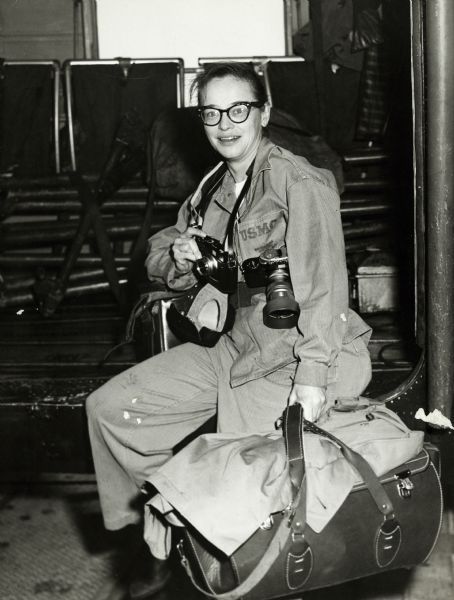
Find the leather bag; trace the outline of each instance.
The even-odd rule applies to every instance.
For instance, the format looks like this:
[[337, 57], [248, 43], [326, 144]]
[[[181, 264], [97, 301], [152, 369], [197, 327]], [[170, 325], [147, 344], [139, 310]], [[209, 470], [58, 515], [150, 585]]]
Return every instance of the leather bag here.
[[[207, 596], [227, 600], [266, 600], [291, 596], [304, 591], [330, 586], [396, 568], [410, 568], [425, 561], [433, 550], [440, 531], [443, 509], [438, 450], [427, 443], [418, 455], [378, 478], [365, 460], [336, 437], [304, 419], [301, 406], [295, 403], [284, 411], [283, 427], [293, 499], [285, 511], [273, 515], [268, 524], [260, 528], [228, 558], [189, 526], [182, 528], [182, 536], [178, 545], [182, 563], [195, 586]], [[305, 486], [304, 429], [325, 437], [338, 444], [344, 456], [360, 475], [363, 482], [357, 484], [327, 526], [319, 533], [315, 533], [306, 523], [306, 491]]]

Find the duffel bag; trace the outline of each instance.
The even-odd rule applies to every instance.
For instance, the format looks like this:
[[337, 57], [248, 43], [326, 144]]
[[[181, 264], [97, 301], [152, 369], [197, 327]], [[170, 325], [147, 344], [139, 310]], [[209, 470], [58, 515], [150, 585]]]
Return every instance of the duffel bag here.
[[[378, 478], [366, 460], [329, 432], [304, 419], [302, 407], [298, 403], [286, 408], [282, 425], [286, 446], [289, 475], [292, 486], [292, 503], [283, 511], [274, 515], [230, 556], [226, 556], [189, 526], [178, 529], [182, 532], [178, 547], [182, 563], [195, 586], [206, 595], [224, 600], [268, 600], [294, 595], [299, 592], [330, 586], [396, 568], [410, 568], [425, 561], [433, 550], [440, 531], [443, 507], [439, 470], [438, 450], [427, 443], [418, 455]], [[306, 524], [306, 481], [303, 437], [305, 430], [324, 437], [337, 444], [345, 458], [361, 477], [335, 515], [320, 533], [315, 532]]]

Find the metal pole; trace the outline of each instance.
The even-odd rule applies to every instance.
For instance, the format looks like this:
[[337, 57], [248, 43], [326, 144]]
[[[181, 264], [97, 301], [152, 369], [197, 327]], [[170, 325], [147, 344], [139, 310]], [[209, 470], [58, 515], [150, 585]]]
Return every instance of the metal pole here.
[[75, 147], [75, 142], [74, 125], [72, 109], [72, 82], [70, 66], [67, 63], [64, 69], [64, 73], [66, 88], [66, 102], [67, 122], [67, 126], [69, 138], [69, 144], [71, 168], [72, 172], [77, 170], [77, 165]]
[[99, 59], [99, 41], [98, 34], [97, 11], [97, 5], [96, 0], [90, 0], [91, 23], [92, 35], [92, 50], [93, 54], [92, 58]]
[[61, 76], [60, 68], [57, 63], [54, 63], [54, 84], [53, 88], [54, 92], [53, 97], [53, 131], [54, 141], [55, 163], [55, 170], [58, 175], [60, 172], [60, 112], [59, 106], [60, 98], [60, 82]]
[[78, 42], [79, 30], [80, 8], [80, 0], [74, 0], [73, 7], [73, 57], [76, 58], [78, 57]]
[[293, 0], [284, 0], [284, 15], [285, 37], [285, 54], [288, 56], [293, 54], [293, 7]]
[[437, 408], [447, 416], [451, 415], [454, 387], [454, 183], [454, 119], [452, 113], [454, 98], [454, 71], [452, 67], [452, 58], [454, 54], [454, 2], [450, 0], [431, 0], [426, 2], [426, 53], [427, 75], [427, 246], [427, 276], [428, 290], [427, 323], [428, 397], [430, 410]]
[[84, 50], [84, 58], [89, 59], [94, 59], [99, 58], [96, 17], [96, 6], [94, 0], [81, 0], [82, 2], [81, 12], [82, 20], [82, 30]]
[[426, 291], [425, 222], [426, 218], [425, 211], [425, 170], [424, 166], [426, 137], [426, 120], [424, 94], [424, 17], [423, 5], [424, 0], [417, 0], [410, 3], [411, 19], [412, 63], [413, 126], [413, 140], [414, 150], [413, 154], [414, 194], [414, 221], [415, 225], [414, 246], [415, 274], [415, 335], [417, 343], [422, 349], [425, 345], [426, 335]]

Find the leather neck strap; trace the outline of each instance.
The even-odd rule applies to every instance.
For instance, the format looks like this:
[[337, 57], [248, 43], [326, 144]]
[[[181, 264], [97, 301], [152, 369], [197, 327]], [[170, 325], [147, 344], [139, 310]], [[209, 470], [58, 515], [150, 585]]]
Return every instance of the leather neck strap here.
[[201, 198], [200, 202], [197, 207], [197, 211], [202, 221], [204, 217], [212, 197], [217, 190], [220, 186], [227, 170], [227, 166], [224, 162], [219, 168], [203, 185], [201, 191]]
[[234, 226], [239, 208], [250, 187], [252, 178], [253, 162], [249, 168], [247, 172], [247, 178], [237, 198], [234, 206], [230, 215], [226, 230], [226, 248], [230, 258], [234, 256], [233, 243], [233, 234]]
[[[230, 215], [226, 230], [226, 247], [229, 257], [234, 258], [233, 241], [233, 233], [236, 217], [241, 204], [249, 189], [251, 184], [254, 161], [253, 161], [246, 172], [247, 178], [237, 198]], [[202, 198], [197, 208], [199, 215], [203, 219], [214, 194], [218, 190], [222, 183], [224, 176], [227, 171], [227, 166], [225, 162], [205, 183], [202, 188], [201, 193]]]

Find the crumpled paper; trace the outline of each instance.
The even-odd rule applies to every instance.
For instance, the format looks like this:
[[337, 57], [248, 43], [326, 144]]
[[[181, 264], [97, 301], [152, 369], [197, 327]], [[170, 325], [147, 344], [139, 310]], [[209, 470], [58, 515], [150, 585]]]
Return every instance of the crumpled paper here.
[[423, 408], [419, 408], [415, 414], [415, 418], [423, 421], [436, 428], [447, 429], [454, 429], [451, 420], [445, 416], [437, 409], [435, 409], [431, 412], [426, 415]]

